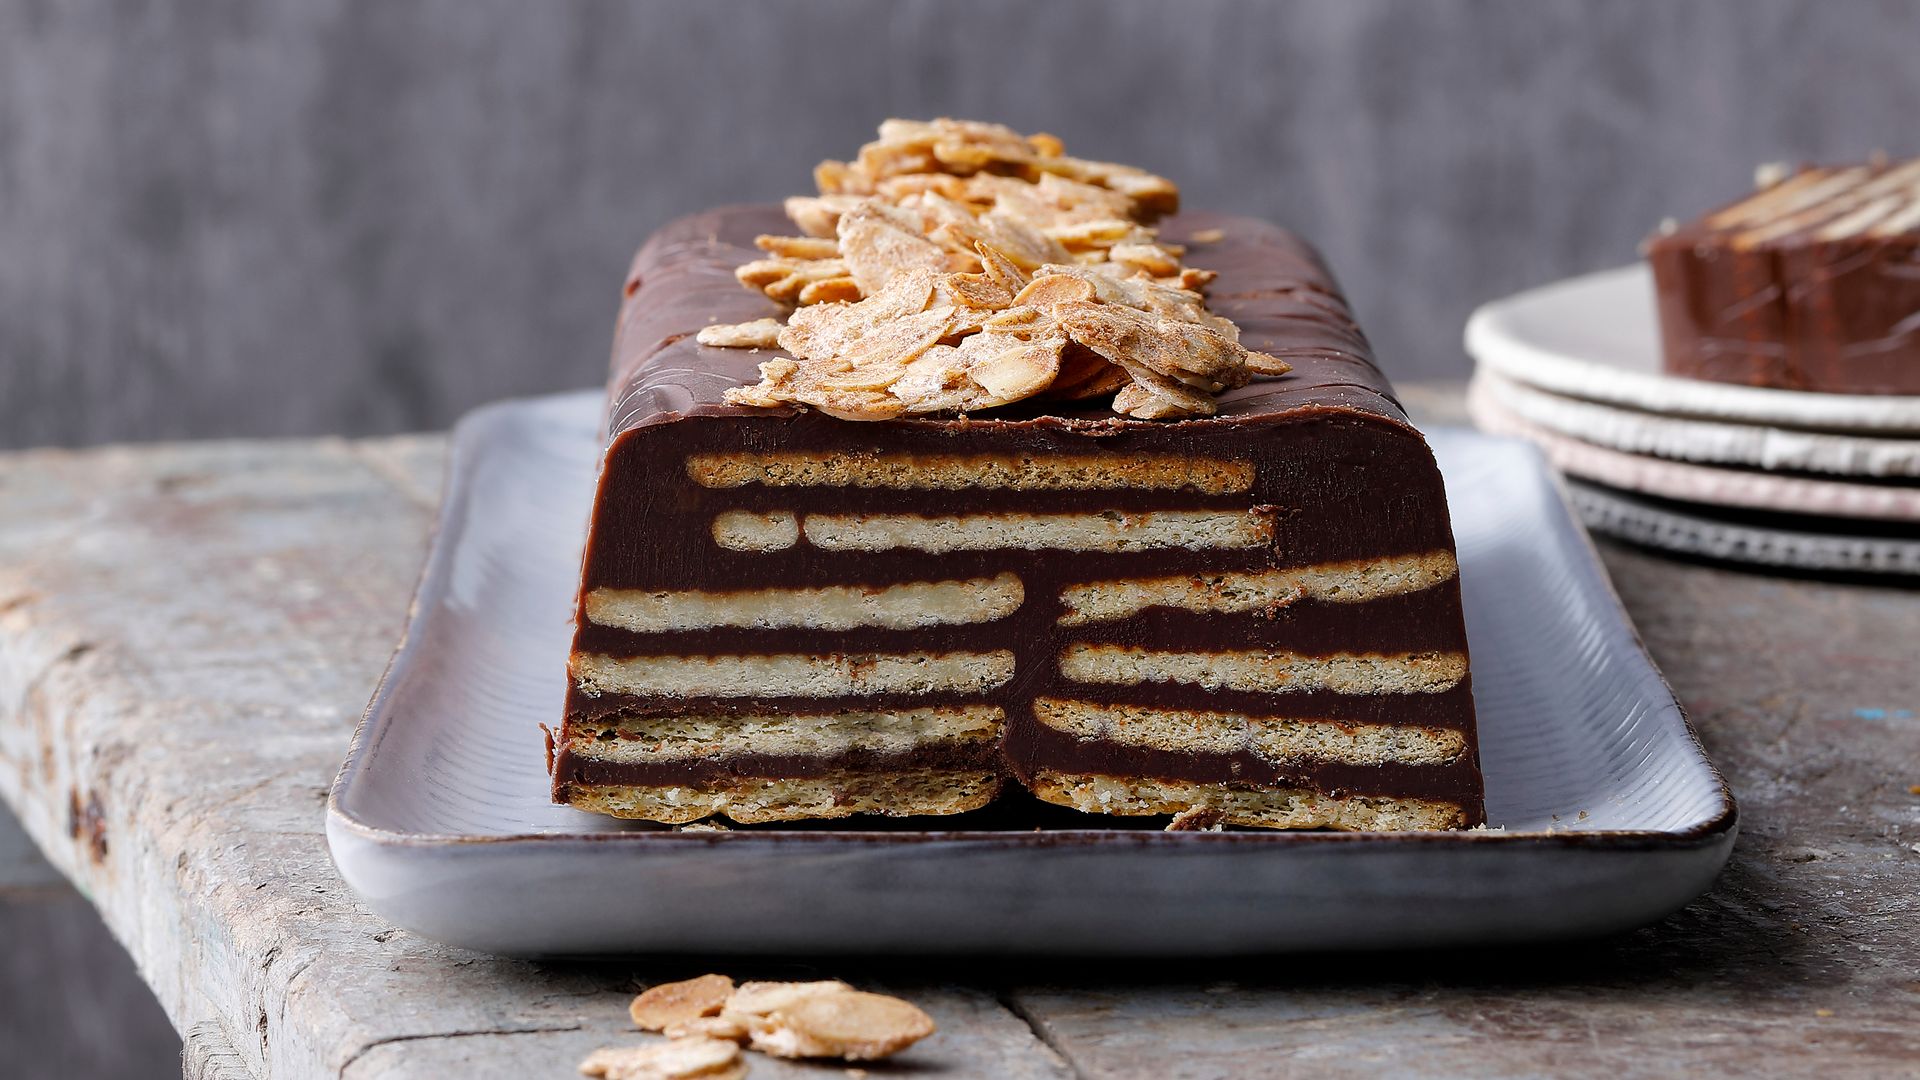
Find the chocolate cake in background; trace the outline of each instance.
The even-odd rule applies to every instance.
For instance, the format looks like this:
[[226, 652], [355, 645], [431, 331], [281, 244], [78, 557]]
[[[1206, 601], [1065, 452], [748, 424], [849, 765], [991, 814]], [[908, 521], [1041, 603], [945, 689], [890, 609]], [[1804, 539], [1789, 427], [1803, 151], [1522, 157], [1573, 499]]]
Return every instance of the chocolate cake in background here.
[[[741, 207], [688, 217], [661, 230], [635, 258], [615, 342], [605, 456], [584, 560], [566, 711], [552, 767], [555, 800], [614, 815], [682, 823], [718, 814], [743, 822], [868, 815], [956, 814], [986, 805], [1011, 781], [1048, 801], [1100, 814], [1175, 815], [1178, 824], [1360, 829], [1455, 829], [1484, 821], [1457, 568], [1442, 482], [1423, 438], [1407, 423], [1320, 259], [1293, 235], [1256, 220], [1189, 214], [1101, 231], [1126, 251], [1079, 252], [1070, 266], [1024, 264], [990, 244], [946, 244], [939, 266], [850, 274], [827, 245], [776, 235], [787, 223], [777, 208]], [[774, 349], [837, 319], [864, 334], [813, 358]], [[765, 252], [791, 254], [795, 311], [774, 297]], [[1159, 338], [1215, 354], [1204, 371], [1152, 345]], [[810, 231], [839, 230], [841, 261], [861, 271], [845, 216]], [[906, 323], [920, 341], [904, 356], [878, 354]], [[1168, 209], [1163, 189], [1129, 174], [1107, 174], [1155, 196], [1154, 217]], [[850, 277], [807, 306], [801, 289]], [[1041, 366], [1011, 395], [1004, 372]], [[1004, 335], [970, 358], [968, 336]], [[863, 305], [891, 306], [885, 319], [862, 319]], [[1000, 402], [963, 413], [940, 402]]]
[[1650, 239], [1646, 252], [1655, 277], [1667, 372], [1695, 378], [1763, 387], [1859, 394], [1920, 394], [1920, 160], [1839, 167], [1806, 167], [1783, 177], [1735, 203]]

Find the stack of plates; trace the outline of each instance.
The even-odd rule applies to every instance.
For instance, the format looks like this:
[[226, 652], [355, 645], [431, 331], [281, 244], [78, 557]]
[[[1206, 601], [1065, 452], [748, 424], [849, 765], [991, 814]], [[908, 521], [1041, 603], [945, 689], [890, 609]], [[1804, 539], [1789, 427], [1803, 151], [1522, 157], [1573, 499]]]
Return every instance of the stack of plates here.
[[1488, 431], [1536, 441], [1569, 478], [1575, 502], [1592, 529], [1642, 543], [1693, 554], [1780, 566], [1875, 573], [1920, 574], [1920, 396], [1840, 395], [1737, 386], [1664, 375], [1651, 275], [1642, 265], [1574, 278], [1483, 306], [1468, 323], [1465, 346], [1478, 362], [1468, 404], [1476, 423]]

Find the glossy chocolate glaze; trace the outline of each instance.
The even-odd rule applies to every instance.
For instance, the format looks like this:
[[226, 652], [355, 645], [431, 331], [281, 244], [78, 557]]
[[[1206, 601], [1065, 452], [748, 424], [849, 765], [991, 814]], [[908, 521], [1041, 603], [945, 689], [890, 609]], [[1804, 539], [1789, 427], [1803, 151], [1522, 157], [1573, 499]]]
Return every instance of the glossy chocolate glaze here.
[[[799, 413], [725, 406], [724, 390], [757, 379], [756, 364], [778, 353], [702, 347], [690, 339], [704, 325], [784, 316], [787, 309], [733, 280], [733, 268], [762, 254], [751, 243], [761, 233], [790, 234], [796, 230], [776, 206], [740, 206], [685, 217], [662, 228], [638, 253], [628, 275], [612, 361], [610, 434], [695, 416], [765, 419], [772, 415], [795, 416]], [[1294, 235], [1263, 221], [1191, 212], [1162, 221], [1162, 236], [1177, 243], [1214, 228], [1226, 234], [1219, 242], [1192, 245], [1186, 262], [1221, 274], [1208, 290], [1210, 308], [1238, 323], [1248, 346], [1286, 359], [1296, 367], [1287, 377], [1257, 382], [1221, 396], [1222, 418], [1271, 421], [1293, 407], [1312, 406], [1348, 408], [1404, 423], [1405, 418], [1327, 271], [1314, 252]], [[1181, 423], [1120, 419], [1102, 404], [1066, 408], [1048, 402], [1045, 417], [1009, 409], [975, 417], [971, 424], [996, 426], [1008, 418], [1033, 420], [1018, 427], [1059, 430], [1117, 421], [1112, 431], [1180, 429]], [[855, 425], [864, 428], [947, 430], [960, 421], [933, 419]], [[823, 445], [846, 444], [846, 422], [815, 416], [823, 424]]]
[[1745, 198], [1647, 242], [1647, 257], [1655, 277], [1666, 371], [1687, 377], [1764, 387], [1863, 394], [1920, 394], [1920, 229], [1892, 235], [1820, 239], [1814, 234], [1831, 219], [1819, 216], [1784, 234], [1750, 245], [1735, 243], [1735, 230], [1710, 226], [1708, 219], [1744, 202]]
[[[668, 225], [639, 253], [630, 272], [614, 350], [605, 457], [583, 569], [583, 588], [732, 590], [965, 579], [1014, 572], [1023, 581], [1027, 600], [1014, 615], [992, 623], [912, 630], [718, 629], [642, 635], [580, 622], [574, 649], [618, 655], [1014, 650], [1016, 677], [988, 693], [804, 698], [652, 699], [570, 692], [567, 715], [581, 721], [665, 713], [815, 712], [989, 702], [1007, 709], [1006, 761], [1018, 776], [1040, 767], [1067, 768], [1064, 748], [1033, 720], [1027, 703], [1036, 696], [1465, 728], [1472, 735], [1471, 691], [1365, 697], [1312, 692], [1272, 695], [1209, 691], [1189, 685], [1088, 686], [1062, 681], [1055, 660], [1067, 642], [1095, 641], [1171, 650], [1280, 649], [1305, 653], [1458, 651], [1466, 648], [1457, 582], [1360, 605], [1301, 602], [1271, 615], [1208, 615], [1155, 609], [1113, 624], [1061, 628], [1061, 588], [1089, 581], [1296, 566], [1452, 549], [1452, 537], [1441, 482], [1423, 438], [1408, 425], [1324, 265], [1298, 238], [1264, 222], [1197, 213], [1167, 220], [1162, 233], [1176, 242], [1215, 228], [1224, 239], [1191, 247], [1187, 263], [1217, 271], [1209, 305], [1240, 325], [1247, 346], [1287, 358], [1295, 371], [1222, 394], [1217, 417], [1174, 422], [1126, 419], [1099, 404], [1031, 403], [970, 417], [851, 423], [808, 411], [747, 409], [725, 405], [724, 390], [757, 379], [756, 365], [778, 353], [701, 347], [692, 338], [705, 325], [783, 315], [783, 309], [733, 280], [732, 268], [758, 255], [752, 236], [792, 229], [775, 207], [711, 211]], [[1254, 549], [1110, 554], [1039, 551], [818, 553], [805, 542], [768, 554], [717, 548], [708, 531], [717, 512], [735, 510], [930, 514], [1178, 509], [1245, 509], [1271, 515], [1273, 543]], [[941, 491], [744, 487], [710, 491], [690, 480], [683, 463], [696, 452], [775, 451], [1174, 454], [1253, 461], [1257, 480], [1248, 494], [1209, 495], [1188, 491]], [[1471, 752], [1459, 768], [1288, 774], [1288, 784], [1319, 777], [1348, 790], [1390, 795], [1418, 781], [1423, 796], [1455, 799], [1480, 821], [1478, 760]], [[1228, 755], [1135, 754], [1123, 760], [1141, 774], [1183, 779], [1280, 783]], [[554, 780], [563, 784], [581, 763], [563, 758]]]

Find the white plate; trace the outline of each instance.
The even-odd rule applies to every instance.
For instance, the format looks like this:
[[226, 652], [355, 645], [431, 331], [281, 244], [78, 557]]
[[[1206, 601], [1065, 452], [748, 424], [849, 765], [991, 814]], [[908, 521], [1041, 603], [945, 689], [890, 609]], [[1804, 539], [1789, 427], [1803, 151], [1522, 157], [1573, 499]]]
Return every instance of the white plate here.
[[1514, 414], [1547, 430], [1623, 452], [1704, 463], [1849, 476], [1889, 478], [1920, 478], [1920, 438], [1880, 438], [1716, 421], [1679, 418], [1577, 399], [1536, 389], [1483, 367], [1475, 373], [1474, 387]]
[[472, 414], [455, 429], [447, 496], [407, 631], [356, 735], [329, 802], [328, 837], [337, 867], [370, 908], [398, 925], [451, 944], [514, 955], [652, 951], [770, 953], [920, 952], [1185, 956], [1532, 941], [1614, 932], [1662, 917], [1707, 887], [1729, 854], [1735, 833], [1734, 803], [1637, 639], [1548, 467], [1533, 447], [1466, 432], [1435, 433], [1458, 533], [1491, 829], [1460, 833], [1169, 833], [1069, 814], [1073, 828], [1009, 828], [967, 818], [683, 832], [599, 817], [549, 804], [539, 724], [559, 719], [579, 553], [598, 454], [598, 393], [497, 404]]
[[1820, 478], [1696, 464], [1628, 453], [1553, 432], [1516, 414], [1495, 398], [1478, 378], [1469, 387], [1466, 406], [1475, 423], [1489, 433], [1524, 438], [1539, 445], [1554, 465], [1568, 474], [1624, 490], [1641, 492], [1675, 500], [1792, 514], [1890, 521], [1920, 521], [1920, 486]]
[[1920, 395], [1842, 395], [1743, 386], [1664, 375], [1651, 273], [1643, 263], [1565, 280], [1481, 306], [1466, 327], [1466, 350], [1481, 364], [1513, 380], [1564, 395], [1664, 414], [1828, 431], [1920, 435]]
[[1920, 575], [1920, 539], [1847, 534], [1843, 524], [1781, 516], [1717, 512], [1710, 508], [1672, 504], [1575, 480], [1567, 484], [1572, 503], [1591, 530], [1633, 542], [1684, 554], [1773, 567], [1863, 574]]

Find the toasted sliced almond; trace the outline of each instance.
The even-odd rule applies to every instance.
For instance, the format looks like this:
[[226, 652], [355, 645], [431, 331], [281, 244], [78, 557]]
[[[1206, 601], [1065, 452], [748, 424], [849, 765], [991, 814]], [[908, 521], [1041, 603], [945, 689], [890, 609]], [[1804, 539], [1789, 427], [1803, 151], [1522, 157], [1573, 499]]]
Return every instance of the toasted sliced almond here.
[[[1178, 189], [1164, 178], [1125, 165], [1073, 158], [1052, 135], [1023, 136], [1001, 125], [944, 119], [929, 121], [888, 120], [851, 162], [825, 161], [815, 171], [821, 195], [787, 200], [787, 211], [806, 236], [761, 236], [755, 242], [770, 255], [739, 268], [740, 280], [776, 299], [802, 305], [772, 341], [798, 359], [763, 366], [760, 384], [727, 391], [729, 403], [752, 406], [802, 404], [848, 419], [873, 420], [928, 412], [985, 409], [1036, 396], [1079, 400], [1115, 395], [1115, 409], [1136, 417], [1172, 418], [1213, 414], [1212, 394], [1290, 369], [1285, 361], [1240, 347], [1238, 326], [1208, 310], [1199, 290], [1214, 279], [1212, 272], [1183, 266], [1184, 246], [1160, 240], [1150, 220], [1177, 207]], [[765, 321], [703, 330], [701, 342], [766, 348], [771, 327]], [[1219, 230], [1202, 230], [1195, 243], [1224, 240]]]
[[1013, 300], [1018, 305], [1045, 309], [1065, 304], [1092, 301], [1096, 296], [1096, 289], [1092, 282], [1082, 278], [1061, 273], [1050, 273], [1034, 278]]
[[1150, 242], [1153, 234], [1130, 220], [1120, 219], [1073, 221], [1045, 228], [1044, 234], [1070, 251], [1077, 252], [1093, 249], [1110, 249], [1118, 245], [1145, 243]]
[[944, 271], [948, 268], [947, 252], [939, 245], [925, 237], [912, 217], [876, 202], [867, 202], [842, 215], [836, 226], [846, 270], [859, 284], [865, 294], [872, 295], [882, 290], [895, 275], [917, 269]]
[[720, 1015], [734, 1017], [752, 1017], [763, 1016], [809, 995], [829, 991], [852, 991], [852, 987], [838, 979], [806, 982], [751, 981], [739, 985], [725, 1003]]
[[1067, 336], [1131, 371], [1140, 364], [1166, 377], [1213, 390], [1246, 383], [1245, 349], [1203, 326], [1111, 304], [1078, 303], [1060, 306], [1056, 317]]
[[1247, 370], [1256, 375], [1269, 377], [1283, 375], [1293, 370], [1290, 363], [1267, 354], [1247, 349], [1245, 360]]
[[1125, 369], [1117, 365], [1110, 364], [1094, 378], [1065, 395], [1072, 400], [1084, 400], [1101, 398], [1118, 392], [1131, 383], [1131, 377]]
[[747, 1069], [738, 1043], [701, 1037], [690, 1037], [638, 1046], [605, 1048], [595, 1051], [578, 1066], [583, 1075], [611, 1080], [735, 1080], [746, 1075]]
[[972, 201], [967, 181], [954, 175], [942, 173], [919, 173], [894, 176], [875, 182], [874, 193], [896, 204], [911, 196], [920, 195], [935, 195], [955, 201]]
[[830, 239], [836, 238], [837, 223], [840, 216], [866, 200], [864, 195], [826, 193], [831, 190], [822, 184], [823, 195], [817, 197], [803, 196], [789, 197], [783, 204], [789, 218], [809, 236]]
[[1041, 159], [1039, 166], [1047, 172], [1121, 193], [1133, 200], [1143, 216], [1149, 217], [1176, 212], [1179, 204], [1178, 188], [1166, 179], [1130, 166], [1074, 158], [1064, 156]]
[[873, 180], [902, 173], [947, 172], [965, 175], [998, 166], [1022, 167], [1038, 157], [1032, 145], [1019, 134], [1003, 125], [943, 118], [928, 122], [891, 119], [881, 123], [878, 140], [863, 146], [852, 168]]
[[994, 336], [983, 333], [967, 339], [960, 349], [964, 355], [968, 346], [979, 341], [979, 348], [988, 354], [966, 368], [967, 376], [986, 391], [986, 399], [980, 407], [991, 407], [1016, 401], [1038, 394], [1051, 384], [1058, 372], [1060, 353], [1065, 343], [1065, 338], [1052, 337], [1039, 342], [1021, 342], [1016, 339], [1001, 345], [992, 343]]
[[799, 370], [799, 363], [789, 358], [777, 357], [757, 365], [762, 380], [758, 385], [730, 388], [725, 392], [724, 399], [729, 404], [763, 407], [776, 407], [786, 403], [774, 393], [774, 389], [789, 383]]
[[831, 1057], [854, 1061], [872, 1060], [887, 1057], [933, 1034], [937, 1026], [925, 1012], [905, 1000], [879, 994], [850, 990], [833, 990], [802, 995], [764, 1016], [751, 1030], [751, 1048], [775, 1056], [790, 1058]]
[[1085, 400], [1109, 396], [1126, 386], [1130, 380], [1126, 370], [1087, 348], [1072, 342], [1062, 352], [1059, 373], [1044, 395], [1050, 398], [1068, 400]]
[[972, 253], [982, 244], [997, 248], [1010, 261], [1023, 270], [1033, 270], [1043, 265], [1068, 261], [1072, 257], [1068, 249], [1050, 238], [1034, 225], [994, 210], [963, 221], [941, 221], [929, 234], [929, 238], [958, 253]]
[[985, 242], [978, 242], [975, 247], [983, 265], [983, 272], [1007, 290], [1010, 296], [1019, 292], [1028, 284], [1029, 278], [1003, 251]]
[[745, 323], [712, 325], [702, 329], [695, 337], [700, 345], [735, 348], [771, 348], [777, 346], [777, 337], [783, 326], [780, 320], [768, 317]]
[[1161, 279], [1157, 283], [1170, 288], [1177, 288], [1192, 291], [1200, 291], [1212, 283], [1218, 276], [1216, 271], [1187, 267], [1183, 267], [1176, 277]]
[[1125, 243], [1115, 245], [1108, 253], [1109, 262], [1127, 265], [1151, 277], [1159, 278], [1178, 274], [1181, 268], [1178, 257], [1161, 245], [1154, 243]]
[[655, 985], [634, 998], [629, 1007], [630, 1016], [636, 1027], [646, 1031], [660, 1031], [675, 1023], [693, 1018], [717, 1015], [734, 990], [733, 980], [725, 975], [707, 974], [693, 979]]
[[822, 303], [858, 301], [864, 294], [856, 280], [850, 276], [841, 276], [808, 282], [801, 290], [798, 297], [800, 305], [810, 305]]
[[936, 278], [930, 271], [920, 271], [895, 277], [885, 289], [857, 303], [816, 305], [795, 312], [779, 336], [779, 345], [798, 358], [828, 359], [845, 353], [866, 334], [889, 321], [922, 313], [933, 295]]
[[774, 256], [804, 260], [839, 258], [837, 238], [829, 237], [760, 235], [755, 238], [755, 246]]
[[759, 289], [771, 298], [784, 302], [795, 301], [803, 289], [810, 283], [846, 276], [849, 271], [846, 263], [839, 258], [804, 260], [776, 257], [752, 261], [736, 268], [735, 277], [748, 287]]
[[694, 1036], [745, 1042], [748, 1036], [748, 1030], [741, 1018], [722, 1016], [702, 1016], [676, 1022], [664, 1028], [663, 1033], [671, 1038]]
[[824, 194], [843, 193], [866, 193], [871, 186], [845, 162], [824, 160], [815, 167], [814, 176], [818, 189]]
[[889, 390], [890, 394], [902, 403], [905, 411], [916, 413], [965, 410], [974, 398], [974, 386], [965, 376], [965, 363], [954, 346], [938, 345], [908, 365], [902, 376]]
[[1112, 406], [1115, 412], [1141, 419], [1174, 419], [1214, 414], [1215, 406], [1210, 398], [1176, 387], [1156, 386], [1138, 381], [1131, 382], [1115, 396]]
[[993, 311], [1006, 308], [1012, 301], [1012, 293], [996, 279], [985, 273], [957, 273], [946, 275], [942, 283], [950, 294], [954, 303], [969, 308]]
[[821, 412], [839, 419], [868, 422], [896, 419], [907, 411], [905, 404], [895, 397], [881, 392], [858, 392], [811, 390], [795, 397], [798, 402], [812, 406]]

